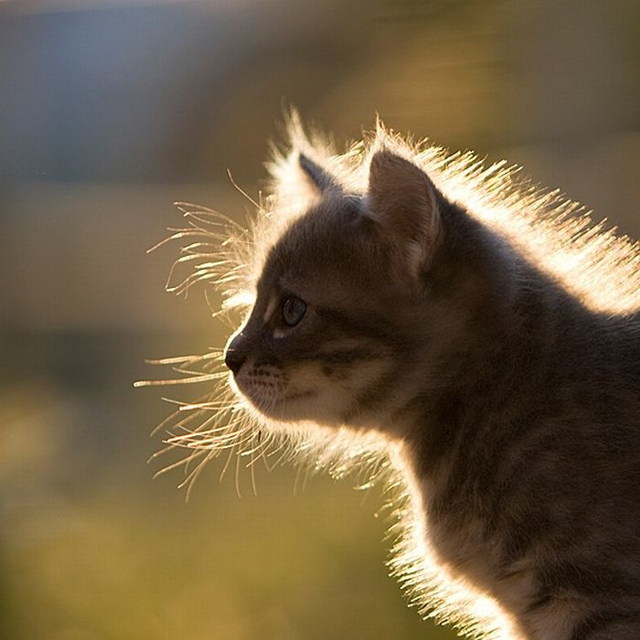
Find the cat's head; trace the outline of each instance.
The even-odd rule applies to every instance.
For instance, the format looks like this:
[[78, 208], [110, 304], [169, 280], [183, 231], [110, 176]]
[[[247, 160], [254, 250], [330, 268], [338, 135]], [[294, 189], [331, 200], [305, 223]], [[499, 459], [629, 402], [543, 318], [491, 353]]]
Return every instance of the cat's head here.
[[418, 386], [425, 384], [416, 361], [437, 350], [437, 325], [457, 323], [443, 281], [447, 261], [441, 256], [444, 242], [441, 210], [446, 203], [428, 176], [417, 165], [385, 147], [372, 154], [368, 164], [368, 183], [365, 192], [353, 193], [327, 170], [301, 153], [297, 159], [298, 178], [315, 191], [311, 204], [287, 226], [269, 250], [257, 283], [257, 297], [249, 318], [228, 342], [225, 357], [236, 388], [258, 411], [277, 422], [309, 421], [327, 425], [351, 425], [377, 428], [403, 411]]

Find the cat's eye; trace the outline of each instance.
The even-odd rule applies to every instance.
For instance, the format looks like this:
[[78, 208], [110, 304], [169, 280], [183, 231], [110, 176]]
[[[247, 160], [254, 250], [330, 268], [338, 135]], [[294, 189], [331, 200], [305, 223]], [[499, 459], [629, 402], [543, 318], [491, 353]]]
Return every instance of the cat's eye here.
[[284, 323], [289, 327], [294, 327], [300, 322], [305, 314], [307, 307], [306, 303], [302, 300], [294, 296], [290, 296], [285, 299], [282, 305], [282, 318]]

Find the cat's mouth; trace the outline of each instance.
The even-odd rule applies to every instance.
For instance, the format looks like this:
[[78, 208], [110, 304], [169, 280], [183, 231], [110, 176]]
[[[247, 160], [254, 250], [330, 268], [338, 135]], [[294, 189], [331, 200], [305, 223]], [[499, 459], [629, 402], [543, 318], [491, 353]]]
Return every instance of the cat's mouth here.
[[278, 390], [274, 390], [271, 392], [261, 389], [251, 389], [247, 391], [243, 390], [243, 393], [253, 400], [262, 404], [283, 405], [288, 403], [295, 402], [314, 397], [317, 393], [311, 390], [303, 391], [295, 391], [285, 392]]
[[266, 381], [240, 375], [231, 378], [235, 384], [231, 385], [259, 411], [268, 417], [278, 420], [288, 421], [301, 418], [301, 412], [304, 408], [304, 404], [316, 396], [318, 391], [310, 389], [303, 390], [287, 389], [285, 383], [281, 381], [276, 382], [272, 380]]

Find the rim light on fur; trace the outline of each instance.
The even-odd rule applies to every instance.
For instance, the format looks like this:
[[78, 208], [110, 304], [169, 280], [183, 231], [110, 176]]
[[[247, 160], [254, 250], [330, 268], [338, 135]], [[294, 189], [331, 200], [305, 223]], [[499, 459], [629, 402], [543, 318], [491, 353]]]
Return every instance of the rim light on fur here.
[[[640, 307], [639, 246], [602, 224], [594, 224], [582, 206], [563, 198], [558, 191], [545, 192], [521, 177], [518, 169], [499, 162], [486, 167], [471, 153], [451, 154], [425, 142], [413, 144], [388, 131], [380, 121], [365, 143], [356, 143], [340, 156], [322, 136], [306, 136], [295, 112], [288, 123], [289, 142], [284, 152], [274, 148], [269, 196], [258, 204], [249, 230], [217, 211], [186, 203], [177, 203], [186, 223], [157, 247], [171, 240], [183, 243], [182, 251], [171, 269], [166, 290], [186, 295], [195, 284], [212, 286], [223, 295], [222, 312], [249, 310], [255, 298], [255, 285], [268, 251], [284, 229], [318, 196], [299, 179], [298, 157], [301, 152], [326, 167], [353, 193], [365, 193], [370, 158], [378, 149], [387, 148], [420, 166], [449, 200], [462, 204], [472, 214], [504, 237], [590, 308], [603, 313], [629, 314]], [[395, 540], [390, 566], [420, 613], [449, 623], [471, 637], [510, 638], [509, 625], [500, 627], [501, 614], [493, 603], [464, 584], [455, 582], [431, 561], [434, 552], [428, 544], [418, 490], [403, 463], [402, 446], [377, 435], [362, 436], [347, 429], [333, 430], [305, 423], [284, 430], [262, 416], [235, 395], [228, 382], [221, 351], [201, 355], [164, 359], [154, 363], [172, 367], [177, 375], [174, 379], [137, 382], [136, 386], [214, 383], [215, 387], [197, 401], [182, 405], [156, 429], [166, 431], [165, 448], [153, 458], [175, 449], [186, 450], [186, 456], [162, 469], [159, 473], [182, 466], [186, 474], [183, 483], [190, 490], [207, 462], [218, 455], [226, 455], [222, 475], [234, 467], [237, 487], [242, 467], [249, 468], [253, 485], [253, 468], [259, 459], [269, 468], [286, 461], [304, 465], [311, 473], [324, 470], [336, 478], [355, 472], [360, 487], [383, 483], [395, 507], [391, 534]]]

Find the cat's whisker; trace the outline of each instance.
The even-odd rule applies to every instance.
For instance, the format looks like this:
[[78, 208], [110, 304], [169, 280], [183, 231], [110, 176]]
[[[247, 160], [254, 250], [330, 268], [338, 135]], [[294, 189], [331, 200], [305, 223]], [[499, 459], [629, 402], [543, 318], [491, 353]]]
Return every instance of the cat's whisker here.
[[253, 464], [254, 459], [253, 457], [248, 466], [249, 468], [251, 486], [254, 497], [258, 495], [256, 479], [255, 474], [255, 468]]
[[243, 189], [238, 186], [233, 177], [231, 171], [227, 168], [227, 174], [230, 181], [236, 190], [242, 195], [258, 210], [260, 209], [260, 205], [243, 190]]
[[[193, 452], [187, 457], [183, 458], [168, 465], [162, 468], [155, 473], [153, 477], [155, 478], [175, 469], [186, 466], [192, 458], [199, 455], [201, 456], [203, 452]], [[170, 448], [165, 449], [168, 451]]]
[[[213, 363], [213, 366], [217, 368], [217, 370], [206, 372], [191, 368], [186, 364], [174, 368], [174, 372], [181, 374], [200, 380], [200, 379], [211, 380], [215, 380], [228, 377], [228, 372], [221, 370], [219, 363]], [[204, 365], [202, 369], [206, 368]]]
[[196, 362], [218, 357], [221, 356], [222, 351], [219, 350], [215, 352], [198, 355], [190, 355], [157, 359], [148, 359], [144, 361], [149, 364], [161, 366]]
[[[171, 424], [180, 424], [185, 421], [196, 416], [187, 416], [186, 418], [181, 415], [178, 421], [179, 411], [178, 411], [171, 414], [165, 419], [158, 424], [152, 431], [150, 435], [154, 436], [161, 430], [165, 430]], [[163, 401], [171, 403], [180, 405], [180, 403], [167, 398], [163, 398]]]
[[226, 409], [224, 402], [220, 401], [209, 401], [207, 402], [202, 402], [198, 403], [186, 404], [180, 406], [179, 411], [185, 412], [208, 411], [218, 411], [222, 409]]
[[217, 274], [209, 272], [200, 273], [198, 270], [176, 285], [167, 284], [166, 290], [171, 293], [175, 293], [177, 295], [186, 295], [193, 286], [197, 284], [209, 281], [215, 285], [217, 284]]
[[173, 446], [166, 446], [152, 454], [147, 460], [147, 463], [150, 463], [159, 458], [165, 456], [176, 448]]
[[219, 435], [215, 437], [194, 440], [184, 439], [177, 439], [171, 438], [168, 442], [175, 446], [191, 450], [208, 450], [214, 452], [214, 455], [229, 448], [233, 448], [242, 446], [246, 439], [236, 437], [233, 433], [228, 436]]
[[220, 241], [216, 238], [207, 237], [205, 241], [200, 234], [195, 241], [183, 246], [180, 250], [180, 253], [186, 253], [199, 255], [214, 258], [216, 263], [222, 266], [232, 264], [232, 260], [227, 260], [220, 256]]
[[[221, 223], [226, 228], [232, 228], [241, 234], [246, 234], [246, 229], [232, 218], [218, 211], [199, 206], [181, 203], [176, 204], [177, 208], [183, 212], [184, 216], [191, 222], [203, 225], [207, 228], [209, 226], [217, 226]], [[194, 207], [194, 210], [186, 210], [186, 207]]]
[[190, 471], [186, 478], [179, 484], [179, 488], [187, 487], [186, 499], [189, 500], [195, 482], [203, 471], [207, 462], [212, 458], [211, 452], [205, 452], [205, 455], [201, 457], [202, 459], [198, 461], [194, 469]]
[[178, 430], [183, 429], [184, 433], [179, 434], [172, 432], [170, 436], [166, 441], [168, 444], [194, 448], [198, 447], [207, 448], [206, 443], [222, 444], [223, 442], [238, 438], [238, 433], [235, 429], [224, 426], [203, 430], [194, 430], [178, 426]]
[[240, 479], [240, 457], [239, 452], [237, 449], [235, 452], [235, 463], [236, 461], [235, 467], [234, 480], [236, 495], [241, 498]]
[[134, 387], [166, 386], [173, 385], [195, 384], [219, 379], [221, 376], [217, 374], [208, 374], [192, 375], [186, 378], [179, 378], [159, 380], [143, 380], [134, 382]]
[[[182, 463], [183, 471], [184, 475], [187, 480], [183, 480], [181, 484], [178, 484], [179, 488], [189, 483], [187, 481], [193, 471], [193, 466], [195, 462], [196, 468], [200, 460], [208, 454], [206, 450], [191, 449], [189, 455], [185, 456]], [[173, 445], [176, 446], [181, 446], [179, 445]]]
[[230, 466], [230, 464], [236, 450], [232, 448], [228, 450], [228, 454], [227, 456], [219, 477], [219, 482], [222, 482]]
[[[253, 466], [255, 463], [262, 455], [269, 444], [267, 440], [259, 438], [257, 432], [252, 434], [253, 441], [251, 447], [243, 449], [240, 455], [245, 457], [249, 456], [250, 460], [246, 466]], [[255, 441], [255, 446], [253, 443]]]

